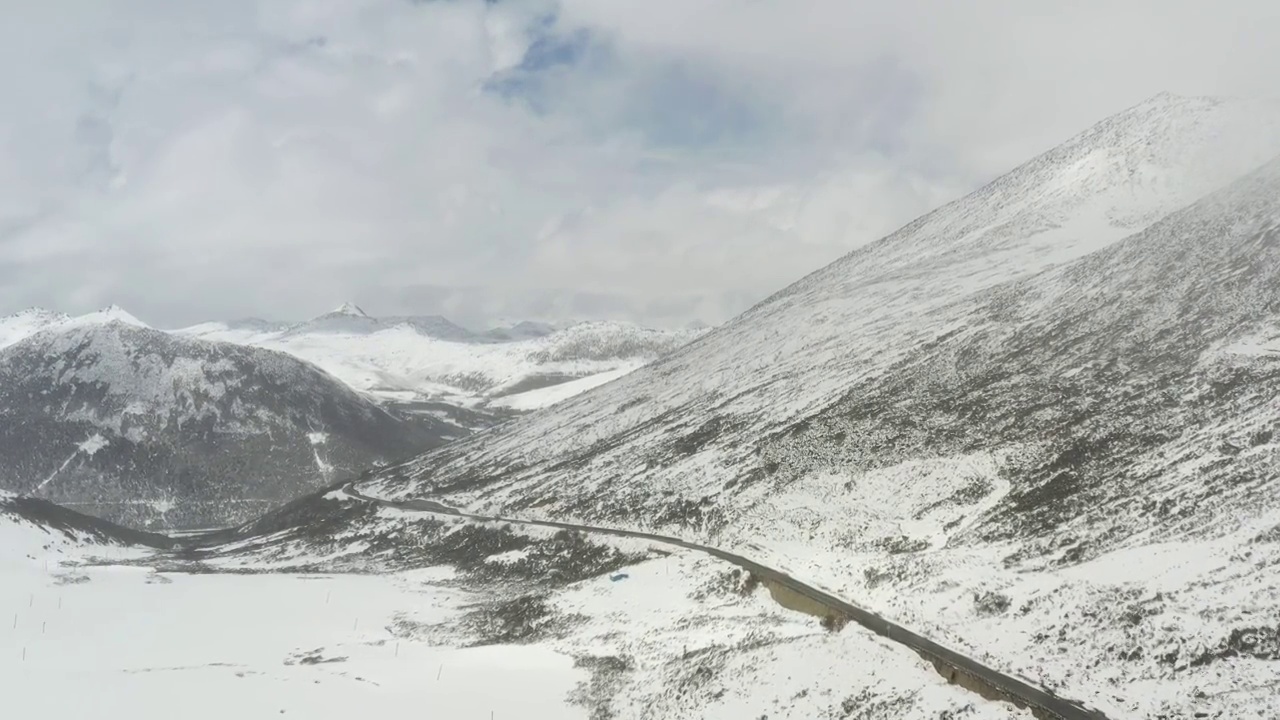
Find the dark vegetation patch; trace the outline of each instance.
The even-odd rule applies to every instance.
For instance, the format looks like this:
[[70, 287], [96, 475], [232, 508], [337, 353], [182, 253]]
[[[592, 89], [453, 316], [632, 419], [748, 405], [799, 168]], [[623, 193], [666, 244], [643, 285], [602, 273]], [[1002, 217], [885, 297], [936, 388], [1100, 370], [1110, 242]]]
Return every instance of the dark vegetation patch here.
[[482, 562], [465, 566], [465, 570], [478, 579], [498, 578], [531, 581], [546, 581], [556, 585], [565, 585], [606, 574], [648, 558], [648, 553], [628, 554], [610, 546], [592, 542], [585, 533], [562, 529], [549, 539], [533, 542], [527, 541], [520, 549], [527, 548], [527, 556], [508, 562]]
[[1257, 543], [1280, 543], [1280, 525], [1276, 525], [1253, 538], [1252, 542]]
[[[76, 585], [90, 582], [90, 577], [82, 574], [59, 574], [55, 576], [55, 585]], [[147, 582], [151, 582], [150, 577]]]
[[633, 408], [641, 405], [649, 401], [649, 396], [642, 395], [619, 404], [614, 413], [621, 413]]
[[687, 457], [698, 453], [722, 437], [735, 437], [744, 424], [742, 420], [723, 415], [716, 415], [703, 423], [693, 430], [677, 438], [670, 443], [670, 452], [678, 458]]
[[612, 720], [615, 716], [611, 707], [611, 701], [619, 692], [626, 681], [628, 674], [634, 669], [634, 661], [628, 656], [582, 656], [575, 658], [575, 666], [587, 670], [590, 674], [589, 679], [579, 684], [570, 695], [569, 703], [587, 708], [590, 720]]
[[694, 700], [700, 705], [708, 697], [716, 700], [725, 694], [725, 689], [720, 687], [719, 678], [730, 657], [743, 652], [743, 647], [731, 648], [721, 645], [714, 645], [689, 651], [685, 650], [680, 659], [680, 672], [670, 685], [672, 694], [683, 701]]
[[723, 597], [730, 597], [734, 596], [749, 597], [760, 587], [760, 578], [753, 573], [736, 567], [729, 569], [717, 571], [705, 582], [690, 593], [690, 598], [699, 602], [718, 596]]
[[496, 601], [475, 606], [458, 621], [461, 628], [472, 638], [471, 646], [527, 643], [561, 635], [583, 620], [583, 618], [559, 614], [543, 594], [526, 594], [518, 597]]
[[[196, 539], [170, 556], [180, 565], [169, 569], [201, 572], [201, 560], [227, 555], [251, 556], [259, 560], [288, 560], [293, 552], [304, 551], [296, 566], [288, 568], [295, 571], [372, 572], [442, 566], [454, 566], [463, 582], [488, 584], [503, 582], [564, 585], [605, 574], [649, 558], [648, 552], [628, 553], [609, 545], [592, 541], [586, 533], [562, 529], [549, 537], [538, 538], [519, 533], [519, 526], [499, 522], [481, 523], [425, 514], [394, 519], [379, 517], [376, 505], [358, 500], [326, 500], [316, 495], [302, 498], [248, 526]], [[333, 559], [317, 561], [308, 558], [336, 554], [353, 547], [362, 547], [360, 552]], [[490, 558], [514, 551], [524, 551], [524, 556], [505, 561]]]
[[1231, 658], [1246, 657], [1270, 661], [1280, 660], [1280, 626], [1261, 626], [1235, 629], [1215, 647], [1207, 650], [1189, 661], [1189, 666], [1200, 667]]
[[663, 499], [647, 512], [656, 525], [675, 527], [677, 532], [681, 529], [687, 529], [697, 532], [714, 530], [725, 522], [723, 513], [716, 505], [715, 499], [708, 495], [696, 500], [672, 495]]
[[284, 662], [285, 665], [313, 665], [345, 662], [348, 658], [345, 656], [330, 656], [326, 657], [323, 653], [323, 649], [318, 648], [313, 650], [294, 654], [286, 658]]
[[1007, 595], [991, 591], [973, 594], [974, 612], [982, 617], [993, 617], [1006, 613], [1011, 605], [1011, 600]]
[[891, 697], [886, 699], [884, 692], [879, 690], [865, 690], [856, 695], [845, 698], [829, 710], [829, 717], [841, 720], [877, 720], [881, 718], [906, 717], [905, 712], [908, 708], [911, 699], [917, 693], [913, 692], [906, 698]]
[[946, 498], [927, 505], [915, 513], [914, 518], [919, 520], [935, 510], [945, 507], [961, 507], [973, 505], [989, 495], [993, 489], [991, 482], [985, 478], [975, 478], [964, 485]]
[[889, 582], [897, 582], [905, 579], [905, 572], [903, 568], [899, 567], [891, 567], [887, 569], [883, 569], [875, 567], [867, 567], [863, 573], [866, 586], [870, 589], [876, 588]]
[[877, 539], [875, 545], [878, 549], [889, 554], [901, 554], [917, 552], [929, 549], [931, 545], [929, 541], [905, 536], [896, 536]]
[[1268, 444], [1274, 439], [1274, 430], [1269, 429], [1261, 429], [1251, 433], [1248, 440], [1250, 447], [1256, 447]]
[[1165, 610], [1165, 597], [1163, 593], [1157, 593], [1153, 598], [1133, 602], [1125, 607], [1121, 612], [1119, 619], [1122, 624], [1129, 627], [1136, 627], [1142, 624], [1147, 619], [1160, 616]]
[[851, 620], [848, 616], [839, 612], [829, 612], [820, 619], [820, 626], [828, 632], [837, 633], [844, 629]]

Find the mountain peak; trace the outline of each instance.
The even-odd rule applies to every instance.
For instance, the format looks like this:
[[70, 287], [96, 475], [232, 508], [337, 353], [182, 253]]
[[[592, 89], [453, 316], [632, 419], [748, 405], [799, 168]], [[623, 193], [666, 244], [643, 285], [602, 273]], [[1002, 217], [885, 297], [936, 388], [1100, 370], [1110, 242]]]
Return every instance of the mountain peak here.
[[36, 318], [54, 320], [64, 320], [68, 317], [62, 313], [37, 306], [30, 306], [9, 315], [8, 319], [19, 319]]
[[352, 302], [348, 301], [343, 303], [329, 314], [344, 315], [359, 317], [369, 317], [359, 306]]
[[63, 324], [70, 319], [64, 314], [38, 307], [29, 307], [5, 317], [0, 317], [0, 348], [9, 346], [45, 329]]
[[112, 304], [96, 311], [72, 318], [71, 322], [75, 324], [101, 324], [120, 323], [142, 328], [149, 328], [150, 326], [119, 306]]

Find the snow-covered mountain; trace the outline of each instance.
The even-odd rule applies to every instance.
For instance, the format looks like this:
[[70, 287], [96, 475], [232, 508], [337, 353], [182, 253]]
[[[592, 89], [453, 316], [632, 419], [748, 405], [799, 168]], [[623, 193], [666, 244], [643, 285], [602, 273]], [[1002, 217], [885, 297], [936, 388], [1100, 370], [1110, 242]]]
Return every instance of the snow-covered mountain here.
[[[281, 329], [281, 334], [285, 337], [332, 334], [353, 335], [367, 335], [383, 330], [399, 327], [408, 327], [425, 336], [440, 340], [473, 341], [479, 339], [476, 335], [440, 316], [400, 316], [381, 318], [372, 317], [354, 303], [346, 302], [334, 310], [301, 323], [289, 325]], [[267, 328], [252, 328], [258, 330]]]
[[1280, 347], [1280, 133], [1280, 104], [1161, 96], [1119, 113], [1012, 172], [792, 285], [694, 343], [589, 393], [386, 470], [361, 484], [363, 492], [391, 497], [438, 497], [473, 510], [651, 528], [738, 548], [923, 630], [934, 638], [1119, 716], [1235, 716], [1269, 707], [1277, 648], [1280, 487], [1273, 440], [1280, 376], [1270, 351]]
[[429, 418], [408, 419], [382, 408], [319, 369], [283, 353], [175, 336], [145, 327], [118, 308], [77, 318], [46, 315], [42, 323], [28, 322], [31, 312], [0, 323], [0, 327], [44, 327], [0, 350], [0, 488], [50, 499], [85, 512], [133, 526], [204, 526], [236, 522], [351, 471], [405, 456], [442, 442], [454, 429]]
[[528, 340], [547, 336], [555, 332], [556, 327], [548, 323], [532, 321], [521, 321], [493, 328], [484, 334], [491, 339], [501, 341]]
[[[438, 316], [373, 318], [349, 302], [334, 311], [284, 329], [223, 323], [207, 323], [175, 331], [179, 335], [280, 350], [316, 364], [353, 387], [385, 402], [448, 417], [468, 430], [486, 426], [513, 411], [534, 410], [614, 379], [685, 344], [703, 333], [699, 330], [656, 330], [618, 322], [581, 322], [557, 330], [542, 323], [524, 322], [483, 333], [472, 333]], [[557, 392], [540, 392], [550, 386], [561, 386]]]

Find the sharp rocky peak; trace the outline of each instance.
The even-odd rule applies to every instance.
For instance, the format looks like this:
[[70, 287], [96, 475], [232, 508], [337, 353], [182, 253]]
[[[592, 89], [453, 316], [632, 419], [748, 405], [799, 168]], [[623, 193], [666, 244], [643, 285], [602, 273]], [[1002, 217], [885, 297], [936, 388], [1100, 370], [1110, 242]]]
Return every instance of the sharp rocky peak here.
[[347, 301], [329, 313], [336, 315], [345, 315], [359, 317], [369, 317], [367, 313], [353, 302]]

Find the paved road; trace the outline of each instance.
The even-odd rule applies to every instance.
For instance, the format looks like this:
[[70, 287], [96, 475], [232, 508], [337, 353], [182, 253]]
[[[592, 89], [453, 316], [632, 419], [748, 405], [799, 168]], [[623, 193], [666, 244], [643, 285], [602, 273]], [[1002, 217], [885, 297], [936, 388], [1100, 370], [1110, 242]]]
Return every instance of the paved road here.
[[455, 516], [479, 521], [508, 523], [579, 531], [595, 534], [642, 539], [672, 545], [704, 553], [719, 558], [828, 607], [839, 610], [851, 620], [884, 637], [977, 678], [1038, 712], [1036, 716], [1066, 720], [1108, 720], [1107, 716], [1078, 702], [1061, 697], [1018, 678], [1002, 673], [925, 638], [885, 618], [802, 582], [784, 573], [733, 553], [671, 537], [637, 531], [581, 525], [547, 520], [527, 520], [467, 513], [430, 500], [411, 500], [395, 502], [367, 496], [348, 485], [343, 490], [350, 496], [368, 502], [400, 509]]

